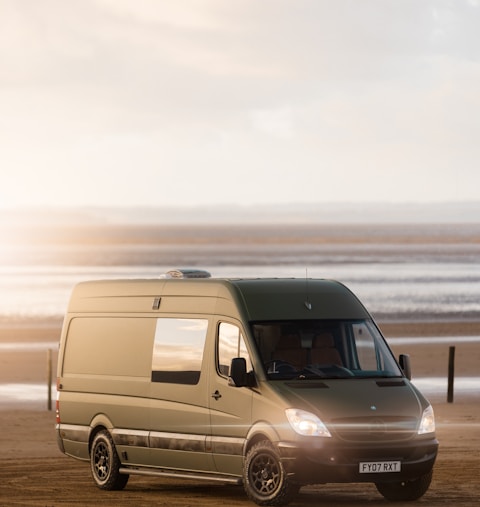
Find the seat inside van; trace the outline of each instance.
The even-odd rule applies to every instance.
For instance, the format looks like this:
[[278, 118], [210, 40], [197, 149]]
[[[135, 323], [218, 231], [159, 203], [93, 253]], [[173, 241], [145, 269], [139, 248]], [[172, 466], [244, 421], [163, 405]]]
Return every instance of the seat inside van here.
[[325, 332], [314, 337], [311, 353], [311, 363], [314, 364], [344, 366], [339, 352], [335, 347], [333, 336], [329, 333]]
[[281, 336], [275, 352], [275, 359], [284, 361], [298, 368], [302, 368], [306, 363], [307, 358], [306, 355], [306, 349], [302, 348], [301, 336], [295, 334]]

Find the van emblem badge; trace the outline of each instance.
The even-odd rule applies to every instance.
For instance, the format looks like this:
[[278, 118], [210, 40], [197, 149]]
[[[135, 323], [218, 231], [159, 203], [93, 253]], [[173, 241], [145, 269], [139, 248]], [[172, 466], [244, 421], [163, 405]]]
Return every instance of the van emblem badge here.
[[313, 309], [312, 308], [312, 304], [308, 301], [305, 301], [304, 303], [306, 308], [309, 310]]
[[378, 408], [374, 405], [370, 406], [370, 408], [372, 411], [376, 411], [377, 409]]

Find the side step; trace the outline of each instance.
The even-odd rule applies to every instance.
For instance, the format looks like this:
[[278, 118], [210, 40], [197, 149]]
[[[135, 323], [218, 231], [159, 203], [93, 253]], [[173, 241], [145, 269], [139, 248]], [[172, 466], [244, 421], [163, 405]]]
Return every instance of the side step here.
[[241, 485], [243, 480], [239, 477], [229, 476], [218, 474], [214, 474], [194, 472], [169, 470], [141, 467], [122, 467], [118, 470], [122, 474], [126, 474], [150, 476], [168, 477], [172, 478], [191, 479], [220, 482], [231, 484]]

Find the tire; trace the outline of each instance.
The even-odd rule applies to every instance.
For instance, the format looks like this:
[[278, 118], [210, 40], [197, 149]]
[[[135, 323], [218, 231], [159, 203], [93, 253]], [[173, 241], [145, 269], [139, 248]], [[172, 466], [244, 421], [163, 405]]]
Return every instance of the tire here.
[[276, 506], [285, 505], [290, 502], [300, 489], [299, 485], [291, 482], [281, 460], [277, 450], [270, 441], [261, 441], [256, 444], [249, 450], [245, 459], [243, 474], [243, 482], [245, 491], [250, 500], [259, 505], [269, 505]]
[[377, 490], [383, 495], [385, 499], [392, 501], [413, 501], [418, 499], [425, 494], [429, 487], [432, 479], [432, 470], [430, 472], [415, 480], [390, 483], [376, 483]]
[[92, 476], [97, 487], [104, 490], [120, 490], [125, 487], [130, 476], [126, 474], [120, 474], [119, 470], [121, 464], [112, 439], [108, 431], [102, 430], [95, 435], [93, 440], [90, 455], [90, 463]]

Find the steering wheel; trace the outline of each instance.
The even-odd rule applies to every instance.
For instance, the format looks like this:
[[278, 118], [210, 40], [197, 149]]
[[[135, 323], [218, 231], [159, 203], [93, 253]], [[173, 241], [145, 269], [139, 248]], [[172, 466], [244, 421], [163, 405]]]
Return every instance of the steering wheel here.
[[273, 359], [265, 363], [265, 367], [268, 373], [293, 373], [297, 372], [297, 368], [290, 363], [286, 361], [277, 359]]

